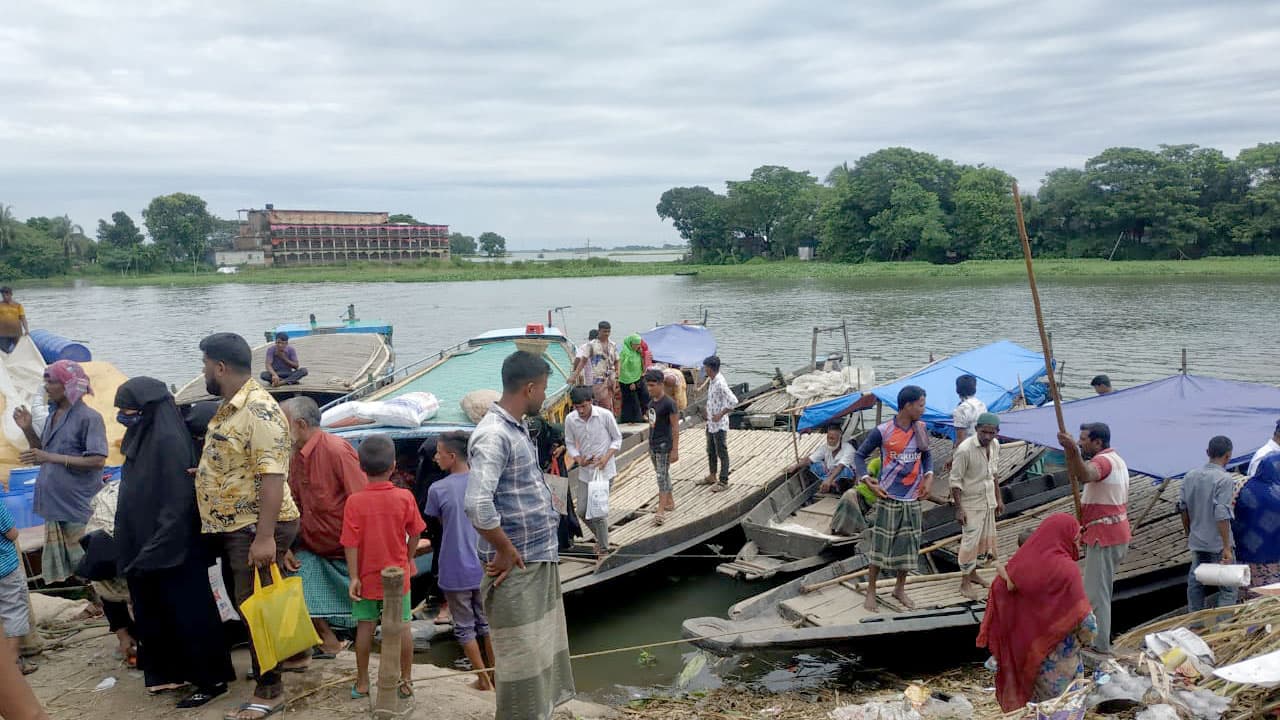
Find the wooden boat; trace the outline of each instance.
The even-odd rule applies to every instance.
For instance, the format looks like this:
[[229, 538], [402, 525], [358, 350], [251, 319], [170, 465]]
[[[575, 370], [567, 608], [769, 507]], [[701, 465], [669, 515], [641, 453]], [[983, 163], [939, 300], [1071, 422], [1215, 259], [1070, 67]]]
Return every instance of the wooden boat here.
[[351, 400], [379, 401], [388, 400], [410, 392], [431, 392], [439, 402], [439, 411], [434, 417], [416, 428], [393, 428], [374, 425], [363, 425], [336, 429], [334, 433], [357, 442], [359, 437], [372, 432], [387, 433], [396, 441], [423, 440], [450, 429], [470, 430], [476, 425], [464, 412], [460, 401], [471, 391], [484, 389], [501, 390], [501, 365], [507, 356], [519, 349], [540, 353], [551, 367], [542, 415], [552, 422], [562, 422], [571, 407], [568, 396], [574, 349], [561, 331], [553, 327], [533, 325], [520, 328], [507, 328], [488, 331], [396, 371], [386, 384], [367, 384], [328, 404], [323, 410]]
[[[863, 608], [866, 586], [851, 576], [867, 566], [863, 554], [840, 561], [732, 606], [728, 619], [710, 617], [687, 619], [681, 632], [695, 645], [719, 652], [781, 648], [806, 648], [854, 646], [869, 652], [888, 635], [896, 641], [917, 641], [933, 633], [961, 632], [972, 638], [982, 618], [986, 602], [972, 600], [959, 594], [959, 581], [955, 557], [960, 537], [952, 536], [922, 554], [921, 573], [908, 578], [908, 590], [917, 609], [908, 611], [891, 597], [893, 582], [880, 582], [877, 588], [880, 612], [871, 614]], [[1176, 478], [1156, 487], [1149, 476], [1132, 474], [1129, 507], [1136, 511], [1133, 539], [1116, 575], [1115, 598], [1117, 602], [1137, 601], [1148, 594], [1184, 583], [1190, 556], [1181, 537], [1180, 517], [1176, 508], [1181, 480]], [[1064, 497], [999, 522], [999, 557], [1011, 557], [1020, 531], [1034, 526], [1049, 514], [1072, 511], [1072, 499]], [[980, 571], [989, 580], [994, 570]]]
[[[363, 333], [321, 333], [293, 337], [289, 344], [297, 350], [301, 364], [308, 369], [308, 375], [297, 384], [275, 387], [263, 386], [272, 394], [281, 399], [299, 395], [311, 397], [322, 405], [348, 395], [357, 388], [386, 382], [393, 367], [394, 355], [386, 334]], [[206, 392], [204, 376], [200, 375], [185, 384], [174, 396], [180, 406], [216, 399]], [[253, 348], [253, 377], [257, 378], [265, 369], [265, 355], [268, 343]]]
[[[637, 447], [623, 454], [609, 499], [610, 553], [598, 568], [592, 551], [589, 528], [582, 527], [587, 538], [561, 557], [560, 570], [562, 590], [567, 593], [582, 590], [650, 565], [705, 542], [735, 527], [746, 513], [786, 479], [785, 471], [794, 456], [792, 440], [786, 434], [769, 431], [734, 430], [727, 436], [734, 470], [727, 491], [711, 492], [711, 486], [694, 484], [708, 473], [707, 457], [703, 451], [705, 429], [701, 424], [689, 423], [680, 432], [681, 457], [670, 469], [676, 510], [667, 513], [664, 525], [654, 525], [651, 518], [657, 506], [657, 484], [646, 447]], [[819, 440], [818, 436], [801, 437], [797, 448], [807, 455]], [[575, 495], [583, 488], [574, 487]]]
[[328, 334], [374, 334], [383, 336], [389, 346], [392, 342], [393, 328], [391, 324], [376, 320], [367, 321], [357, 318], [354, 304], [349, 304], [346, 310], [346, 316], [340, 317], [338, 324], [320, 324], [313, 312], [306, 323], [292, 323], [282, 324], [264, 332], [264, 337], [268, 343], [273, 342], [279, 333], [284, 333], [291, 339], [313, 335]]
[[[839, 501], [838, 495], [817, 494], [821, 479], [802, 471], [780, 486], [743, 518], [742, 525], [747, 541], [734, 560], [716, 567], [723, 574], [748, 580], [766, 579], [780, 573], [794, 573], [822, 566], [856, 552], [859, 537], [834, 535], [829, 532], [831, 520]], [[926, 535], [938, 527], [951, 526], [954, 512], [945, 498], [949, 474], [947, 466], [953, 451], [951, 439], [934, 437], [931, 444], [935, 475], [933, 496], [938, 502], [926, 500], [923, 509]], [[1044, 453], [1044, 448], [1022, 442], [1010, 442], [1001, 444], [997, 475], [1003, 483], [1009, 483]]]

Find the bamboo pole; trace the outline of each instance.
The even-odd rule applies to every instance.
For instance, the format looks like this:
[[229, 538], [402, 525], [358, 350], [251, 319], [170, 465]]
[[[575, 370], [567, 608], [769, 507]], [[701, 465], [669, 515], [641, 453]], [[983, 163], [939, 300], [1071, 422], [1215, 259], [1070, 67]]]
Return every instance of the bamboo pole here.
[[[1053, 401], [1058, 426], [1061, 433], [1067, 433], [1062, 408], [1062, 401], [1054, 374], [1052, 349], [1044, 323], [1042, 309], [1034, 273], [1029, 239], [1025, 226], [1020, 196], [1017, 184], [1015, 181], [1013, 187], [1017, 225], [1022, 246], [1038, 329], [1042, 345], [1049, 388]], [[1067, 468], [1072, 491], [1073, 503], [1077, 519], [1082, 521], [1080, 480]]]
[[400, 567], [391, 566], [383, 569], [381, 575], [384, 602], [381, 622], [382, 633], [376, 694], [373, 717], [378, 718], [394, 717], [402, 714], [404, 704], [399, 697], [398, 690], [401, 674], [400, 662], [401, 644], [405, 639], [403, 615], [404, 591], [404, 570]]

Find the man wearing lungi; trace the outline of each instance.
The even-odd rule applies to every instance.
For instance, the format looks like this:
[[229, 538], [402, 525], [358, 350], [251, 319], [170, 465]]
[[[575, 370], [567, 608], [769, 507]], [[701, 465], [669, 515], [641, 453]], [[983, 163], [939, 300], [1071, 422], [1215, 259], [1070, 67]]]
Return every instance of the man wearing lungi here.
[[951, 499], [955, 506], [956, 521], [963, 527], [958, 559], [962, 573], [960, 590], [963, 595], [976, 601], [985, 597], [973, 589], [973, 583], [984, 587], [988, 584], [976, 573], [981, 561], [994, 560], [997, 550], [996, 516], [1003, 513], [1004, 507], [996, 477], [1000, 447], [996, 437], [999, 426], [999, 417], [993, 413], [985, 412], [977, 417], [975, 424], [976, 432], [963, 440], [955, 450], [949, 481]]
[[290, 489], [301, 514], [300, 529], [294, 548], [287, 553], [284, 561], [286, 569], [298, 572], [302, 579], [307, 608], [323, 645], [315, 655], [316, 659], [331, 659], [347, 646], [337, 638], [333, 628], [354, 629], [349, 591], [350, 577], [341, 541], [344, 514], [347, 498], [366, 487], [367, 477], [360, 467], [358, 454], [350, 443], [321, 429], [321, 412], [313, 398], [295, 397], [280, 403], [290, 427], [293, 449], [288, 480]]
[[[899, 391], [897, 416], [870, 431], [854, 455], [854, 462], [861, 482], [872, 488], [877, 496], [874, 521], [870, 531], [868, 582], [864, 607], [869, 612], [878, 612], [876, 589], [877, 580], [881, 569], [896, 572], [896, 582], [893, 597], [905, 608], [914, 610], [914, 604], [905, 594], [905, 582], [909, 571], [917, 568], [922, 526], [919, 498], [928, 498], [933, 478], [932, 463], [927, 430], [921, 419], [925, 409], [926, 396], [923, 388], [909, 384]], [[881, 455], [882, 465], [879, 480], [873, 480], [867, 470], [867, 459], [878, 450]]]
[[506, 358], [502, 368], [503, 394], [474, 429], [468, 451], [470, 472], [464, 503], [465, 512], [480, 534], [478, 549], [486, 571], [480, 590], [495, 652], [496, 720], [535, 720], [551, 718], [555, 707], [575, 697], [558, 569], [558, 516], [550, 489], [542, 477], [537, 452], [522, 419], [539, 414], [544, 403], [550, 367], [543, 357], [519, 350]]

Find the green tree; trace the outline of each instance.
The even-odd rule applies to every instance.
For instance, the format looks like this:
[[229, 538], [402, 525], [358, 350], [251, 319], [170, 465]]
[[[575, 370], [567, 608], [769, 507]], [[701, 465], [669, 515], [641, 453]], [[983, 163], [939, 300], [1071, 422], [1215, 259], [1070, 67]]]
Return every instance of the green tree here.
[[458, 256], [470, 256], [476, 253], [477, 246], [475, 238], [458, 232], [453, 232], [449, 234], [450, 251], [451, 255]]
[[889, 207], [872, 218], [870, 224], [873, 229], [871, 238], [872, 254], [876, 259], [891, 260], [909, 259], [915, 254], [937, 263], [947, 259], [950, 241], [945, 225], [945, 217], [936, 194], [927, 190], [918, 183], [908, 179], [898, 179], [892, 188]]
[[15, 235], [6, 254], [5, 262], [27, 277], [46, 278], [64, 273], [68, 269], [67, 264], [58, 247], [41, 235], [20, 232]]
[[388, 219], [388, 223], [395, 224], [404, 224], [417, 225], [424, 224], [417, 220], [410, 214], [399, 213], [395, 214], [391, 214]]
[[143, 212], [144, 221], [154, 242], [164, 250], [170, 260], [190, 259], [194, 270], [204, 252], [208, 237], [213, 228], [213, 218], [208, 211], [205, 201], [198, 196], [180, 192], [154, 198]]
[[485, 232], [479, 236], [478, 241], [480, 250], [486, 255], [491, 258], [503, 256], [506, 252], [506, 238], [493, 232]]
[[12, 206], [0, 203], [0, 251], [7, 250], [16, 234], [16, 230], [15, 226], [17, 222], [12, 210]]
[[955, 189], [954, 238], [953, 250], [960, 259], [993, 259], [1014, 257], [1020, 251], [1012, 195], [1013, 178], [1003, 171], [986, 167], [966, 167], [961, 173]]
[[144, 237], [142, 233], [128, 214], [122, 211], [117, 211], [112, 214], [110, 223], [100, 219], [98, 223], [97, 236], [97, 241], [109, 247], [118, 248], [130, 247], [142, 244]]
[[48, 234], [51, 239], [61, 247], [64, 260], [69, 261], [73, 253], [79, 258], [84, 256], [89, 242], [81, 226], [73, 222], [69, 216], [65, 215], [53, 219], [49, 227]]
[[657, 215], [664, 220], [669, 220], [682, 238], [689, 242], [691, 256], [695, 262], [715, 264], [726, 262], [734, 257], [734, 250], [727, 217], [727, 199], [703, 186], [671, 188], [663, 193], [656, 207]]
[[770, 256], [781, 258], [794, 254], [800, 242], [813, 240], [817, 234], [817, 218], [819, 199], [819, 189], [816, 179], [809, 172], [795, 171], [785, 167], [767, 165], [756, 168], [747, 181], [729, 181], [727, 197], [730, 218], [735, 229], [747, 238], [759, 238]]
[[866, 247], [863, 242], [868, 232], [867, 219], [863, 213], [862, 199], [853, 185], [850, 169], [846, 163], [836, 167], [828, 175], [826, 179], [828, 190], [824, 195], [818, 211], [818, 223], [821, 240], [818, 251], [822, 258], [835, 261], [854, 262], [866, 259]]
[[163, 259], [164, 251], [160, 246], [153, 244], [143, 244], [116, 246], [104, 244], [99, 253], [99, 263], [107, 269], [127, 274], [131, 272], [136, 274], [150, 272], [156, 269]]
[[39, 233], [45, 236], [50, 236], [52, 232], [55, 219], [45, 216], [31, 217], [26, 220], [25, 224]]
[[943, 212], [949, 214], [954, 210], [953, 193], [961, 169], [950, 160], [940, 159], [934, 155], [902, 147], [891, 147], [867, 155], [859, 159], [848, 173], [851, 190], [858, 200], [862, 216], [868, 220], [889, 207], [892, 201], [891, 195], [901, 180], [911, 181], [935, 195]]
[[1247, 179], [1247, 190], [1238, 210], [1237, 218], [1238, 222], [1232, 229], [1232, 237], [1242, 248], [1254, 253], [1271, 253], [1280, 252], [1280, 143], [1265, 143], [1241, 151], [1237, 157], [1236, 164]]
[[1209, 224], [1198, 212], [1196, 197], [1187, 168], [1154, 151], [1120, 147], [1108, 149], [1085, 163], [1085, 171], [1091, 186], [1101, 194], [1102, 203], [1097, 221], [1110, 230], [1111, 234], [1133, 242], [1125, 247], [1129, 257], [1177, 257], [1198, 254], [1197, 243]]

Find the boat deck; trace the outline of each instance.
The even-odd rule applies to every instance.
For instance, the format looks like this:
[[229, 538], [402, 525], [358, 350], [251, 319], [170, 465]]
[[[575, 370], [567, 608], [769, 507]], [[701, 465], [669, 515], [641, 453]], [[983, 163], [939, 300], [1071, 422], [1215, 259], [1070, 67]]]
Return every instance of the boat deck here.
[[[784, 600], [779, 605], [779, 615], [802, 626], [846, 626], [891, 619], [895, 614], [919, 616], [922, 612], [966, 608], [979, 614], [984, 603], [960, 595], [958, 574], [945, 573], [934, 576], [914, 576], [908, 579], [907, 593], [917, 607], [910, 612], [891, 597], [893, 582], [879, 582], [877, 589], [881, 612], [871, 613], [863, 608], [867, 586], [857, 578]], [[1134, 521], [1143, 520], [1136, 528], [1126, 556], [1117, 570], [1116, 583], [1190, 562], [1185, 542], [1169, 539], [1180, 537], [1181, 528], [1176, 506], [1181, 479], [1169, 481], [1162, 493], [1148, 476], [1134, 475], [1131, 481], [1129, 507]], [[1016, 549], [1018, 535], [1025, 529], [1034, 527], [1049, 514], [1072, 511], [1072, 499], [1068, 497], [1047, 504], [1020, 516], [999, 522], [999, 556], [1007, 560]], [[951, 555], [958, 549], [959, 537], [953, 537], [939, 547], [939, 551]], [[983, 577], [989, 580], [994, 569], [982, 570]]]
[[[785, 469], [794, 463], [795, 454], [789, 434], [770, 431], [736, 430], [727, 434], [733, 469], [727, 491], [711, 492], [711, 486], [694, 484], [708, 474], [704, 428], [700, 424], [682, 429], [680, 436], [680, 458], [670, 469], [676, 511], [667, 512], [663, 526], [654, 525], [652, 518], [657, 506], [658, 493], [655, 473], [645, 448], [637, 448], [637, 456], [619, 470], [611, 490], [609, 518], [611, 555], [597, 571], [593, 559], [582, 557], [562, 557], [560, 569], [562, 583], [568, 590], [591, 584], [590, 575], [602, 580], [620, 570], [627, 572], [678, 551], [678, 545], [697, 543], [702, 537], [728, 528], [783, 480]], [[799, 453], [807, 456], [821, 439], [816, 434], [798, 439]], [[592, 542], [590, 531], [583, 523], [586, 544]]]
[[[293, 338], [290, 343], [297, 351], [300, 364], [308, 370], [308, 375], [298, 384], [274, 388], [263, 384], [272, 393], [320, 395], [342, 395], [367, 382], [371, 376], [376, 378], [388, 372], [393, 362], [393, 352], [382, 335], [362, 333], [334, 333]], [[207, 393], [202, 374], [190, 381], [177, 392], [175, 398], [179, 406], [216, 398]], [[253, 376], [256, 380], [265, 369], [266, 343], [253, 348]]]
[[[370, 395], [366, 400], [386, 400], [411, 392], [431, 392], [437, 399], [441, 408], [430, 423], [472, 425], [461, 407], [461, 401], [466, 394], [477, 389], [501, 390], [501, 366], [506, 357], [518, 349], [515, 340], [506, 339], [465, 347], [444, 357], [404, 379]], [[561, 343], [553, 341], [548, 344], [544, 355], [551, 366], [547, 392], [550, 397], [566, 385], [573, 361], [566, 346]]]

